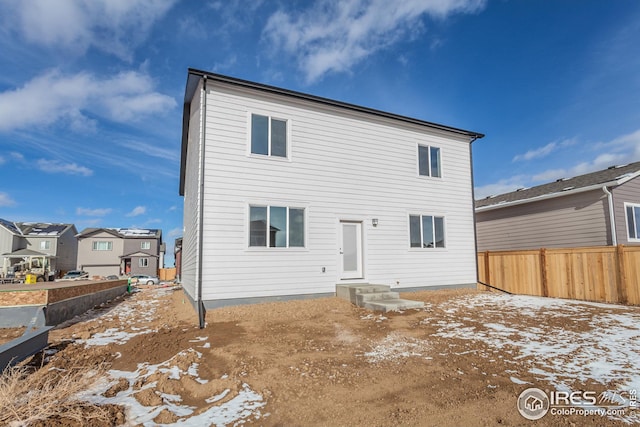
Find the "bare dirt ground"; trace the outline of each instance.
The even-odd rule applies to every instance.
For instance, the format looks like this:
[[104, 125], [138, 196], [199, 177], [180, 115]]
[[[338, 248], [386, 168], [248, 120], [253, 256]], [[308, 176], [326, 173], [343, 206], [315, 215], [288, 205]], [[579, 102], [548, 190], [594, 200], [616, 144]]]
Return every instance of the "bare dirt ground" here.
[[[589, 365], [574, 349], [560, 350], [549, 344], [540, 344], [546, 335], [564, 332], [571, 341], [594, 331], [592, 320], [598, 316], [629, 316], [640, 321], [640, 309], [590, 304], [541, 305], [538, 311], [505, 307], [495, 294], [470, 290], [415, 292], [403, 296], [427, 302], [425, 309], [383, 315], [358, 308], [343, 300], [330, 298], [231, 307], [208, 311], [206, 329], [198, 329], [196, 315], [180, 289], [141, 286], [138, 292], [59, 326], [50, 333], [51, 346], [44, 355], [34, 357], [30, 364], [39, 368], [33, 376], [80, 367], [101, 366], [110, 373], [87, 392], [84, 399], [103, 405], [121, 405], [117, 411], [110, 406], [111, 421], [98, 425], [150, 425], [181, 423], [185, 425], [380, 426], [410, 425], [415, 426], [515, 426], [531, 424], [545, 426], [623, 425], [640, 420], [633, 412], [626, 422], [599, 416], [550, 415], [536, 421], [525, 420], [516, 409], [517, 396], [529, 386], [549, 390], [561, 383], [578, 390], [612, 390], [629, 379], [625, 372], [608, 376], [583, 374], [582, 364]], [[628, 366], [633, 360], [622, 361], [623, 369], [638, 372], [638, 366]], [[68, 425], [62, 417], [40, 425]], [[555, 361], [543, 361], [545, 351], [553, 353]], [[528, 352], [522, 349], [539, 346]]]

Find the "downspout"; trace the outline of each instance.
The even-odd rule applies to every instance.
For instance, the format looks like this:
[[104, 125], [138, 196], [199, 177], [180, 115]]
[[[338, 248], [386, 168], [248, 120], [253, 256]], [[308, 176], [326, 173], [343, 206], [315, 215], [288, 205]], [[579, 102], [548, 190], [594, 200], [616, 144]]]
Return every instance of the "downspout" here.
[[471, 180], [472, 202], [473, 233], [474, 237], [474, 252], [476, 268], [476, 283], [480, 282], [478, 260], [478, 243], [476, 227], [475, 197], [474, 173], [473, 170], [473, 163], [472, 144], [479, 138], [476, 134], [469, 143], [470, 165]]
[[603, 192], [607, 195], [609, 211], [610, 223], [612, 243], [612, 246], [617, 246], [617, 236], [616, 232], [614, 212], [613, 197], [612, 193], [608, 189], [606, 185], [602, 187]]
[[200, 153], [199, 193], [199, 203], [198, 245], [198, 266], [197, 289], [197, 306], [200, 330], [205, 327], [205, 308], [203, 304], [202, 295], [203, 261], [203, 245], [204, 205], [205, 185], [204, 181], [205, 161], [206, 133], [206, 117], [207, 95], [206, 82], [207, 84], [207, 76], [204, 74], [203, 79], [202, 98], [203, 102], [202, 111], [202, 121]]

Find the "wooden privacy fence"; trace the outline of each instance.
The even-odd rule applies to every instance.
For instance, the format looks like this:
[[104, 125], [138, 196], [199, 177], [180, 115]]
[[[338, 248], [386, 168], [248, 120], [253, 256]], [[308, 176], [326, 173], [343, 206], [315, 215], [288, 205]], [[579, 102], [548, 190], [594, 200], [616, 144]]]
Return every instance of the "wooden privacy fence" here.
[[176, 269], [175, 267], [173, 268], [163, 268], [159, 269], [159, 279], [162, 281], [170, 281], [175, 279], [176, 277]]
[[[523, 250], [517, 251], [487, 251], [478, 253], [479, 280], [483, 282], [512, 293], [613, 303], [640, 305], [640, 247], [619, 245], [615, 247], [610, 246], [557, 249]], [[487, 288], [479, 284], [479, 288]]]

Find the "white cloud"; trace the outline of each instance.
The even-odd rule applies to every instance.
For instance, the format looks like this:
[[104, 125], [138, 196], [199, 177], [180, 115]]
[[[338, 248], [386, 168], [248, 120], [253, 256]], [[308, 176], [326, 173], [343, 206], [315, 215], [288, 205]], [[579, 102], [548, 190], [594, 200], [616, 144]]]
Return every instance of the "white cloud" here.
[[30, 43], [47, 47], [56, 47], [80, 55], [85, 53], [89, 48], [93, 47], [126, 60], [131, 60], [132, 54], [131, 49], [137, 46], [147, 38], [153, 24], [163, 16], [172, 7], [176, 0], [62, 0], [58, 1], [42, 0], [24, 0], [16, 2], [4, 2], [1, 7], [4, 26], [17, 31]]
[[183, 235], [183, 229], [181, 228], [174, 228], [169, 231], [167, 235], [170, 238], [176, 238]]
[[327, 72], [347, 72], [359, 62], [378, 51], [386, 48], [405, 37], [413, 37], [415, 32], [422, 32], [422, 18], [426, 16], [443, 19], [454, 13], [474, 13], [479, 11], [485, 6], [486, 0], [409, 0], [398, 2], [383, 0], [365, 0], [337, 1], [326, 0], [314, 3], [314, 7], [298, 14], [280, 10], [271, 15], [264, 30], [263, 35], [269, 46], [275, 47], [276, 53], [283, 51], [295, 57], [308, 83], [320, 80]]
[[17, 204], [16, 203], [8, 194], [4, 192], [0, 192], [0, 207], [9, 207], [14, 206]]
[[87, 118], [83, 112], [90, 112], [118, 122], [135, 121], [149, 115], [163, 112], [176, 106], [175, 100], [171, 97], [153, 91], [153, 82], [148, 75], [134, 71], [125, 72], [109, 77], [101, 77], [85, 72], [69, 75], [64, 75], [55, 69], [34, 78], [22, 87], [17, 89], [0, 93], [0, 131], [24, 128], [31, 126], [45, 126], [65, 119], [73, 129], [80, 129], [95, 126], [94, 122]]
[[160, 147], [156, 145], [151, 144], [139, 141], [128, 140], [120, 144], [123, 147], [137, 151], [143, 153], [147, 155], [172, 161], [176, 161], [180, 160], [180, 153], [179, 149], [168, 149]]
[[64, 163], [58, 160], [39, 159], [36, 163], [39, 170], [49, 173], [61, 173], [75, 175], [90, 176], [94, 173], [92, 170], [84, 166], [77, 165], [76, 163]]
[[516, 162], [516, 161], [529, 160], [545, 157], [556, 149], [557, 145], [554, 141], [544, 146], [533, 150], [530, 150], [523, 154], [514, 156], [513, 161]]
[[[581, 161], [572, 165], [569, 162], [572, 157], [565, 157], [567, 168], [559, 168], [549, 169], [530, 175], [524, 175], [520, 174], [512, 177], [499, 180], [498, 182], [476, 187], [475, 192], [476, 199], [480, 199], [490, 195], [495, 195], [513, 191], [521, 187], [529, 187], [552, 182], [560, 178], [569, 178], [605, 169], [611, 166], [628, 164], [633, 162], [640, 161], [640, 129], [630, 133], [617, 137], [609, 141], [592, 144], [584, 146], [582, 152], [592, 152], [594, 156], [591, 160]], [[555, 144], [560, 147], [570, 146], [576, 144], [577, 140], [573, 138]]]
[[112, 208], [98, 208], [94, 209], [78, 207], [76, 210], [76, 214], [78, 215], [89, 216], [103, 216], [107, 215], [112, 212]]
[[519, 188], [525, 187], [524, 183], [527, 181], [527, 177], [523, 175], [518, 175], [512, 177], [499, 180], [498, 182], [481, 186], [475, 187], [474, 194], [476, 200], [484, 198], [488, 196], [501, 194], [513, 191]]
[[128, 217], [133, 217], [145, 214], [146, 212], [146, 207], [144, 206], [136, 206], [132, 211], [125, 215]]
[[527, 161], [546, 157], [553, 152], [561, 148], [567, 147], [573, 145], [577, 143], [577, 138], [572, 138], [557, 142], [552, 142], [542, 147], [536, 149], [530, 150], [523, 154], [514, 155], [513, 162], [522, 161]]
[[21, 153], [15, 152], [11, 152], [10, 155], [14, 161], [20, 162], [24, 162], [25, 161], [25, 157]]

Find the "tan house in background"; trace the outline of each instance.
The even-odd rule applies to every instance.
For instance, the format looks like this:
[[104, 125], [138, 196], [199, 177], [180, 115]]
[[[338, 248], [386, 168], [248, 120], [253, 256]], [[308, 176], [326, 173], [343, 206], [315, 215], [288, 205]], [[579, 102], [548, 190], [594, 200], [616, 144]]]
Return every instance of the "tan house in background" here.
[[88, 272], [90, 276], [126, 275], [133, 274], [146, 274], [154, 276], [158, 275], [158, 269], [163, 267], [165, 246], [162, 240], [162, 230], [156, 229], [100, 228], [87, 228], [77, 235], [78, 241], [78, 249], [77, 268]]
[[75, 269], [77, 254], [76, 228], [73, 224], [51, 223], [33, 223], [13, 222], [0, 218], [0, 276], [5, 277], [13, 276], [19, 272], [25, 273], [27, 268], [35, 267], [43, 270], [37, 274], [46, 280], [53, 280], [67, 271]]
[[512, 192], [480, 199], [475, 201], [477, 245], [479, 251], [496, 250], [512, 250], [617, 245], [640, 245], [640, 161], [626, 165], [612, 166], [607, 169], [529, 188], [523, 188]]
[[56, 276], [61, 276], [65, 272], [76, 269], [77, 253], [77, 241], [76, 237], [77, 231], [75, 225], [71, 224], [49, 223], [17, 223], [17, 224], [26, 240], [27, 248], [51, 256], [51, 270], [56, 272]]

